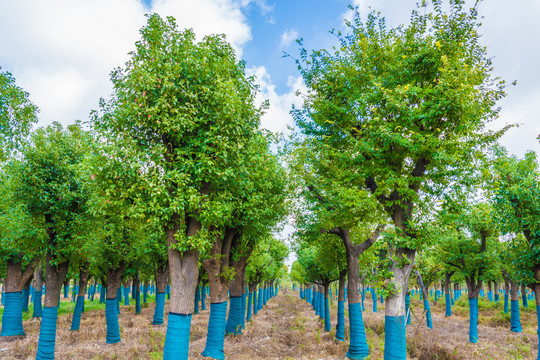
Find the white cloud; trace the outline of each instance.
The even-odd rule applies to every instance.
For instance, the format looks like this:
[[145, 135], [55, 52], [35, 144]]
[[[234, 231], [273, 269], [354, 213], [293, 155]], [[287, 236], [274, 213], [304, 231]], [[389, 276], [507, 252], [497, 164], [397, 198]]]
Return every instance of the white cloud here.
[[40, 109], [40, 125], [58, 121], [67, 124], [77, 119], [86, 120], [91, 109], [96, 108], [99, 97], [107, 97], [111, 90], [109, 75], [113, 68], [123, 65], [140, 36], [138, 30], [147, 22], [143, 14], [157, 11], [162, 17], [174, 16], [180, 29], [193, 27], [198, 37], [214, 33], [225, 33], [240, 57], [244, 44], [251, 39], [251, 31], [241, 10], [242, 5], [234, 0], [156, 0], [150, 9], [145, 8], [140, 0], [51, 0], [47, 1], [23, 0], [12, 1], [0, 0], [0, 67], [13, 73], [19, 85], [29, 92], [31, 98]]
[[283, 48], [287, 47], [297, 39], [298, 39], [298, 33], [296, 30], [292, 29], [287, 29], [282, 33], [281, 38], [280, 46]]
[[293, 105], [300, 107], [302, 104], [302, 99], [294, 94], [298, 90], [305, 92], [306, 89], [301, 77], [289, 77], [287, 85], [289, 89], [286, 93], [278, 94], [269, 74], [264, 66], [252, 68], [247, 69], [247, 74], [256, 76], [256, 82], [260, 87], [260, 91], [256, 100], [260, 105], [264, 100], [269, 100], [269, 108], [263, 116], [261, 120], [261, 127], [265, 128], [273, 132], [288, 133], [287, 125], [293, 127], [293, 121], [290, 112]]

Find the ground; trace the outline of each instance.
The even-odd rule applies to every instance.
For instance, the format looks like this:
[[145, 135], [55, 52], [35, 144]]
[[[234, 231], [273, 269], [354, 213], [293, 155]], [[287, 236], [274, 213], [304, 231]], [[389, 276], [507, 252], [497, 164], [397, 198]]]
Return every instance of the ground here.
[[[453, 317], [444, 318], [444, 299], [437, 304], [432, 304], [434, 330], [426, 329], [420, 302], [413, 299], [413, 325], [407, 327], [408, 358], [421, 360], [430, 359], [536, 359], [538, 344], [536, 333], [536, 314], [533, 308], [528, 311], [522, 311], [522, 324], [524, 332], [520, 334], [510, 333], [509, 321], [495, 304], [481, 303], [480, 309], [479, 344], [468, 344], [468, 314], [464, 297], [453, 309]], [[334, 342], [336, 319], [336, 303], [331, 307], [332, 331], [328, 333], [324, 332], [324, 325], [315, 315], [310, 305], [298, 298], [298, 293], [291, 290], [285, 290], [269, 301], [266, 307], [253, 317], [253, 321], [247, 324], [242, 335], [226, 337], [224, 347], [226, 358], [231, 360], [264, 359], [343, 359], [347, 350], [347, 343]], [[96, 305], [82, 316], [80, 331], [70, 332], [71, 314], [65, 312], [59, 316], [55, 358], [59, 360], [76, 359], [162, 359], [162, 355], [166, 326], [151, 326], [155, 302], [151, 302], [139, 315], [135, 315], [134, 306], [122, 306], [119, 319], [122, 343], [110, 345], [105, 343], [106, 330], [104, 309]], [[40, 320], [29, 318], [23, 322], [27, 337], [0, 342], [0, 359], [34, 359], [38, 341]], [[370, 359], [382, 359], [384, 348], [384, 304], [378, 303], [378, 313], [372, 313], [372, 300], [366, 299], [364, 317], [368, 342], [371, 352]], [[190, 359], [204, 359], [201, 355], [205, 345], [209, 309], [193, 317], [190, 350]]]

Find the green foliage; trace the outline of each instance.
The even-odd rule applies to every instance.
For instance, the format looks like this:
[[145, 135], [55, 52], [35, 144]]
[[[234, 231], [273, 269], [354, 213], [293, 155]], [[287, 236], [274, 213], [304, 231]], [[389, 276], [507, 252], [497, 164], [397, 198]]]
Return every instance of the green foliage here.
[[214, 241], [210, 233], [204, 231], [197, 236], [185, 236], [186, 217], [194, 217], [207, 226], [219, 224], [230, 216], [232, 205], [222, 200], [223, 193], [240, 182], [245, 171], [244, 151], [259, 123], [260, 111], [253, 106], [256, 89], [252, 79], [246, 78], [244, 63], [237, 60], [232, 48], [222, 36], [208, 36], [198, 43], [192, 30], [179, 31], [173, 18], [163, 19], [155, 14], [148, 16], [148, 24], [140, 30], [142, 37], [124, 68], [115, 70], [112, 75], [115, 92], [111, 102], [102, 102], [101, 113], [95, 115], [96, 127], [107, 136], [124, 140], [146, 166], [141, 169], [145, 185], [145, 201], [137, 201], [138, 210], [162, 226], [179, 226], [178, 242], [173, 245], [181, 251], [192, 249], [204, 250]]
[[26, 136], [29, 134], [32, 124], [37, 122], [38, 109], [29, 99], [29, 94], [16, 85], [14, 77], [8, 72], [0, 71], [0, 162], [9, 157], [12, 151], [19, 148], [26, 140]]
[[13, 175], [17, 185], [15, 195], [24, 205], [28, 212], [35, 220], [43, 225], [47, 233], [47, 237], [42, 239], [44, 248], [48, 249], [53, 256], [53, 261], [58, 263], [68, 260], [71, 255], [80, 252], [92, 219], [88, 209], [87, 202], [89, 195], [84, 185], [85, 177], [82, 172], [81, 163], [88, 154], [91, 139], [88, 133], [82, 130], [79, 124], [68, 126], [65, 130], [58, 122], [45, 128], [39, 128], [31, 135], [31, 146], [26, 147], [23, 153], [24, 157], [13, 171]]
[[412, 14], [410, 24], [390, 29], [379, 14], [371, 12], [363, 24], [358, 11], [349, 26], [347, 35], [336, 33], [341, 46], [337, 49], [314, 51], [310, 54], [302, 47], [298, 65], [308, 89], [303, 108], [294, 110], [296, 124], [311, 143], [309, 150], [314, 151], [322, 166], [332, 167], [353, 188], [367, 189], [377, 200], [388, 216], [393, 218], [398, 236], [403, 239], [399, 246], [413, 249], [419, 246], [416, 235], [419, 225], [419, 214], [414, 213], [415, 205], [421, 204], [424, 194], [439, 194], [457, 177], [467, 172], [474, 159], [481, 157], [482, 148], [497, 139], [505, 130], [494, 132], [485, 129], [487, 122], [497, 117], [499, 109], [494, 105], [504, 94], [504, 82], [491, 75], [491, 61], [479, 41], [477, 8], [465, 12], [462, 0], [451, 0], [449, 12], [444, 13], [439, 2], [433, 0], [434, 12], [427, 11], [425, 2]]
[[502, 231], [509, 234], [508, 242], [505, 246], [506, 263], [512, 268], [511, 276], [517, 281], [531, 286], [540, 283], [540, 226], [540, 171], [535, 152], [527, 152], [522, 160], [514, 156], [509, 156], [504, 148], [495, 148], [490, 170], [487, 174], [492, 174], [489, 184], [491, 199], [494, 208], [497, 221]]

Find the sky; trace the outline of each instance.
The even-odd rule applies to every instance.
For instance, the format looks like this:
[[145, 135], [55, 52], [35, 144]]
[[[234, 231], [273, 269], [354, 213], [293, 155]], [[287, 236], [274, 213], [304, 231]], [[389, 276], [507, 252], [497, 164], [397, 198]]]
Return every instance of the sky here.
[[[269, 99], [270, 107], [262, 120], [262, 126], [274, 132], [287, 132], [287, 125], [293, 125], [289, 112], [293, 104], [300, 105], [300, 100], [294, 93], [304, 88], [293, 58], [298, 56], [297, 39], [302, 38], [306, 49], [329, 49], [335, 42], [335, 37], [328, 32], [332, 29], [345, 30], [344, 19], [350, 17], [349, 4], [357, 5], [363, 17], [371, 9], [379, 11], [386, 17], [389, 27], [407, 23], [417, 0], [148, 0], [0, 0], [0, 66], [14, 75], [18, 84], [30, 93], [30, 98], [40, 109], [40, 126], [58, 121], [64, 124], [73, 123], [76, 119], [86, 121], [91, 110], [96, 108], [100, 97], [108, 97], [112, 89], [109, 77], [110, 72], [127, 61], [129, 52], [140, 37], [138, 31], [145, 23], [145, 14], [156, 12], [163, 16], [173, 16], [180, 28], [193, 28], [198, 37], [215, 33], [224, 33], [240, 57], [246, 61], [247, 72], [256, 76], [261, 91], [257, 100]], [[483, 45], [487, 46], [489, 56], [493, 57], [494, 73], [511, 84], [515, 79], [518, 85], [509, 87], [507, 97], [498, 104], [502, 107], [499, 119], [489, 125], [495, 130], [507, 124], [520, 124], [511, 129], [500, 141], [512, 153], [521, 156], [528, 150], [539, 151], [540, 118], [536, 108], [540, 99], [540, 68], [537, 64], [540, 53], [540, 23], [537, 18], [540, 13], [540, 0], [485, 0], [480, 6], [480, 15], [484, 17], [481, 29]]]

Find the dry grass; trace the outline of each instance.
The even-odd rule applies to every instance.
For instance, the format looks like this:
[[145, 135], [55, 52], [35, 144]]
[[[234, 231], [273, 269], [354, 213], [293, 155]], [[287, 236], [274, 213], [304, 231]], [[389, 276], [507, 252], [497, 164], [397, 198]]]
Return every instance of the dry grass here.
[[[331, 306], [332, 331], [325, 333], [323, 323], [316, 318], [311, 306], [298, 298], [297, 293], [289, 291], [269, 301], [266, 307], [256, 315], [239, 336], [227, 336], [224, 346], [227, 359], [343, 359], [347, 350], [347, 343], [335, 342], [336, 306]], [[523, 334], [512, 334], [505, 319], [489, 320], [498, 310], [480, 310], [485, 318], [479, 328], [480, 343], [468, 344], [468, 313], [462, 316], [458, 307], [451, 318], [444, 318], [444, 301], [432, 305], [434, 330], [426, 329], [419, 301], [413, 299], [413, 324], [407, 328], [408, 353], [411, 359], [536, 359], [537, 343], [535, 321], [530, 312], [522, 312]], [[119, 318], [122, 342], [114, 345], [105, 344], [106, 330], [104, 310], [89, 311], [82, 316], [80, 331], [70, 332], [71, 315], [59, 315], [55, 358], [59, 360], [76, 359], [161, 359], [165, 336], [166, 326], [150, 326], [155, 304], [151, 303], [140, 315], [134, 315], [134, 306], [122, 306]], [[29, 319], [24, 322], [26, 337], [10, 342], [0, 342], [0, 359], [35, 359], [39, 330], [40, 319]], [[384, 305], [378, 303], [378, 313], [372, 313], [372, 302], [366, 298], [364, 318], [368, 342], [371, 352], [370, 359], [382, 359], [384, 350]], [[206, 340], [206, 328], [210, 310], [206, 310], [193, 317], [190, 347], [190, 359], [203, 359], [202, 353]], [[346, 339], [348, 342], [348, 323], [346, 329]]]

